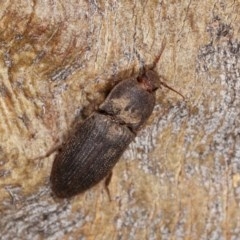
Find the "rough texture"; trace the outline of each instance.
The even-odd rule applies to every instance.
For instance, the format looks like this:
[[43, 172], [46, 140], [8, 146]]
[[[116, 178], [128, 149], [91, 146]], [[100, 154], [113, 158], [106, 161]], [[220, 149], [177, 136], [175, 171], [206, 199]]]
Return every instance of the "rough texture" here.
[[[1, 220], [0, 218], [1, 239], [187, 239], [238, 239], [240, 234], [240, 71], [240, 35], [239, 20], [240, 5], [238, 1], [196, 1], [33, 1], [14, 1], [10, 0], [1, 2], [0, 15], [0, 201]], [[90, 114], [103, 100], [107, 92], [120, 80], [138, 73], [143, 64], [151, 64], [158, 53], [165, 35], [167, 45], [156, 70], [165, 77], [167, 83], [183, 93], [186, 100], [164, 88], [157, 93], [157, 105], [151, 118], [116, 166], [110, 185], [111, 203], [101, 184], [73, 199], [60, 201], [52, 197], [49, 187], [49, 176], [55, 152], [47, 158], [40, 158], [64, 139], [76, 118], [82, 119]]]
[[92, 187], [108, 176], [120, 157], [126, 149], [130, 142], [134, 139], [135, 135], [128, 127], [122, 124], [119, 124], [114, 117], [108, 115], [104, 115], [96, 112], [94, 113], [82, 123], [78, 125], [73, 133], [69, 135], [69, 139], [65, 142], [63, 144], [59, 150], [59, 152], [54, 161], [50, 178], [51, 188], [58, 197], [68, 198], [83, 192]]

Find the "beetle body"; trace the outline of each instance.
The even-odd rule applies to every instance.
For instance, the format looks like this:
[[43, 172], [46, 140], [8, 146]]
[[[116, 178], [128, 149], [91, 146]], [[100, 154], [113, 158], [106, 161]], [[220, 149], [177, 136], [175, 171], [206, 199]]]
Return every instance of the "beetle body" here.
[[158, 76], [154, 71], [150, 70], [135, 79], [124, 80], [115, 86], [105, 100], [100, 106], [98, 111], [94, 113], [81, 124], [77, 126], [75, 132], [68, 138], [55, 158], [53, 165], [50, 179], [53, 191], [58, 197], [71, 197], [86, 190], [96, 184], [109, 174], [129, 144], [134, 138], [137, 132], [144, 124], [151, 114], [155, 104], [155, 91], [157, 87]]

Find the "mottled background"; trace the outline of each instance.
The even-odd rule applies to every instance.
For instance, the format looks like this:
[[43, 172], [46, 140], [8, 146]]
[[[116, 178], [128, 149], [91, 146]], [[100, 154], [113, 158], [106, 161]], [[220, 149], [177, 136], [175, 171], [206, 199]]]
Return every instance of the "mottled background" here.
[[[239, 239], [240, 231], [240, 17], [240, 1], [191, 0], [187, 1], [136, 1], [118, 0], [40, 1], [10, 0], [0, 2], [0, 187], [0, 223], [1, 239], [95, 239], [99, 240], [120, 239], [209, 239]], [[54, 198], [49, 187], [49, 176], [55, 153], [47, 157], [43, 157], [50, 151], [54, 149], [66, 138], [74, 121], [81, 121], [98, 107], [112, 87], [121, 80], [138, 74], [143, 65], [151, 64], [161, 48], [165, 36], [167, 44], [156, 71], [165, 78], [166, 83], [182, 93], [185, 99], [163, 87], [157, 93], [157, 103], [151, 118], [124, 154], [114, 169], [112, 180], [109, 186], [112, 201], [110, 201], [102, 183], [73, 199], [59, 200]]]

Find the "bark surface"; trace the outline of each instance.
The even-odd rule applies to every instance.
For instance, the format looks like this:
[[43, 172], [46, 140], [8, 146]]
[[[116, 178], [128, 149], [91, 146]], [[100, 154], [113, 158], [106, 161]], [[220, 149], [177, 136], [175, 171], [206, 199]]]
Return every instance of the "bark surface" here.
[[[1, 239], [129, 239], [238, 239], [240, 232], [240, 39], [240, 1], [193, 0], [189, 1], [111, 1], [107, 0], [93, 1], [40, 1], [1, 1], [0, 14], [0, 219]], [[164, 38], [167, 44], [156, 69], [166, 83], [183, 94], [185, 99], [163, 87], [157, 93], [157, 104], [149, 121], [126, 151], [114, 169], [109, 188], [112, 200], [110, 202], [102, 183], [72, 199], [60, 200], [53, 197], [48, 183], [55, 152], [47, 157], [43, 157], [61, 143], [70, 132], [75, 121], [81, 121], [88, 116], [101, 104], [112, 87], [121, 80], [138, 75], [143, 66], [150, 66], [159, 52]]]

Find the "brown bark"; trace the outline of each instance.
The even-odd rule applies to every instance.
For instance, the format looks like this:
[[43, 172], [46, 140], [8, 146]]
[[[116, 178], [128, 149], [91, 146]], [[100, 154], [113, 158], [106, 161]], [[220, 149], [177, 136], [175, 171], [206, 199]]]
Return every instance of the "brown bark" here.
[[[240, 4], [236, 1], [102, 1], [10, 1], [1, 3], [0, 14], [0, 201], [1, 218], [0, 225], [2, 239], [237, 239], [240, 233], [239, 209], [240, 199], [240, 44], [239, 12]], [[80, 122], [101, 103], [112, 86], [121, 80], [133, 75], [137, 75], [142, 66], [151, 64], [160, 50], [165, 36], [167, 44], [156, 70], [165, 78], [167, 83], [185, 95], [185, 100], [164, 87], [157, 92], [158, 101], [151, 119], [122, 157], [113, 172], [113, 176], [109, 186], [112, 202], [101, 184], [72, 199], [60, 200], [53, 198], [49, 184], [49, 176], [55, 153], [46, 158], [40, 158], [60, 143], [72, 128], [72, 124], [77, 118]]]

